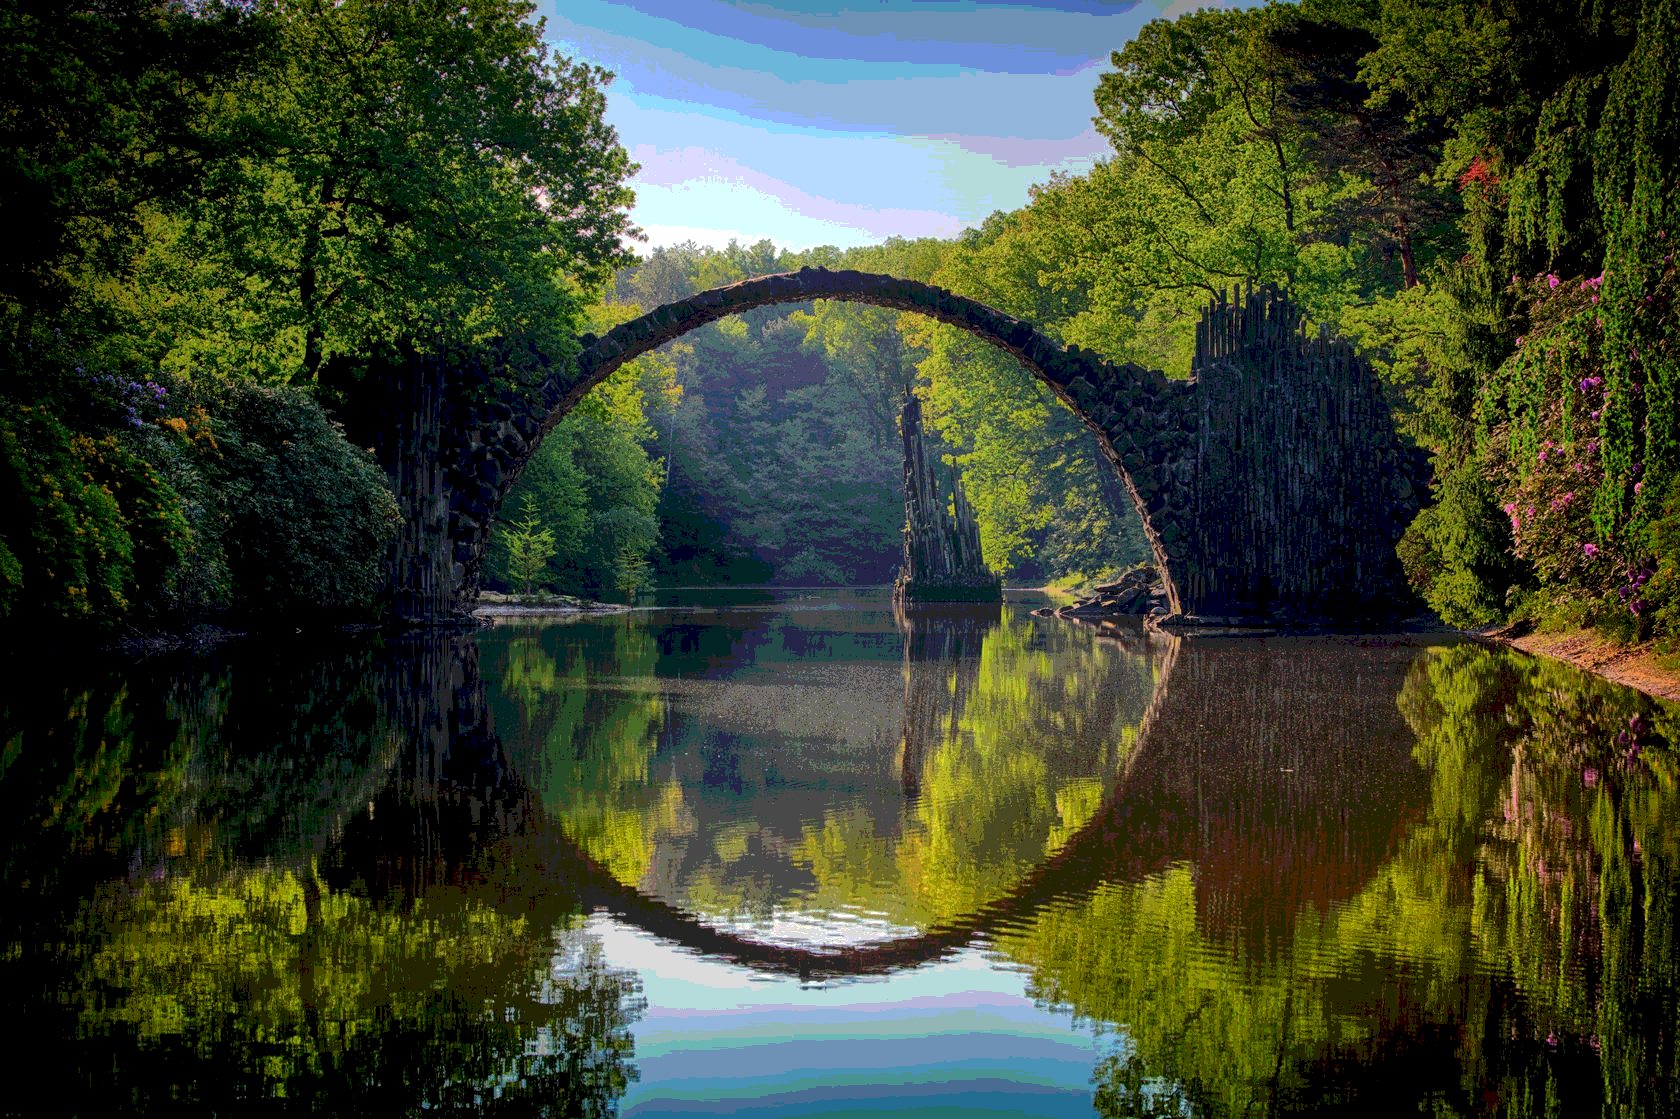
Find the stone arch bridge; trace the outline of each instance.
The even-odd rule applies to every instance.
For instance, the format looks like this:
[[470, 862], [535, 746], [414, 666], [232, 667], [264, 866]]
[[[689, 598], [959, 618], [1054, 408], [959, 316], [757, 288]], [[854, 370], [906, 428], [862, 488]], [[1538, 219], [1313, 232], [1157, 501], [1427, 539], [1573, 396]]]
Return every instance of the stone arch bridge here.
[[470, 609], [479, 589], [491, 524], [509, 490], [543, 438], [585, 394], [630, 359], [729, 314], [772, 305], [833, 298], [920, 313], [963, 329], [1011, 354], [1092, 429], [1140, 514], [1174, 616], [1212, 621], [1349, 621], [1388, 614], [1409, 596], [1393, 547], [1419, 506], [1425, 482], [1424, 456], [1399, 440], [1377, 379], [1346, 342], [1306, 334], [1300, 314], [1283, 294], [1267, 287], [1210, 304], [1199, 323], [1193, 375], [1188, 382], [1051, 341], [1028, 323], [938, 287], [879, 274], [805, 269], [742, 281], [657, 308], [600, 336], [584, 335], [575, 362], [550, 365], [539, 385], [520, 388], [491, 376], [488, 355], [467, 359], [419, 356], [388, 370], [387, 422], [372, 435], [406, 517], [392, 562], [393, 611], [400, 621], [423, 624], [455, 619]]

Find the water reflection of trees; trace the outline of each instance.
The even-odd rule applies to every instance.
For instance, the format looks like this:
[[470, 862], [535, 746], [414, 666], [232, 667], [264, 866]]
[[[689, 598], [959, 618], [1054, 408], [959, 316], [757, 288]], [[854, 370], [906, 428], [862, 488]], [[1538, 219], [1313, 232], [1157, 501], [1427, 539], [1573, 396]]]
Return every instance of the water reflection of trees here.
[[[1453, 1115], [1670, 1114], [1676, 1108], [1676, 869], [1674, 711], [1554, 664], [1464, 645], [1421, 656], [1383, 691], [1370, 673], [1364, 687], [1397, 699], [1423, 780], [1397, 830], [1360, 820], [1368, 805], [1328, 829], [1302, 816], [1278, 790], [1256, 785], [1245, 810], [1215, 812], [1227, 834], [1142, 881], [1112, 881], [1075, 906], [1047, 911], [999, 946], [1032, 970], [1035, 996], [1120, 1032], [1116, 1050], [1095, 1072], [1099, 1111], [1114, 1115], [1428, 1111]], [[1224, 694], [1232, 717], [1300, 754], [1314, 745], [1280, 725], [1304, 697], [1273, 671], [1271, 702], [1261, 688]], [[1281, 848], [1249, 856], [1247, 896], [1231, 849], [1281, 822], [1319, 850], [1290, 867]], [[1333, 856], [1338, 826], [1350, 873], [1328, 886], [1301, 883]], [[1166, 720], [1213, 730], [1211, 706], [1188, 701]], [[1288, 920], [1264, 912], [1263, 899], [1290, 895]], [[1337, 734], [1335, 712], [1322, 711], [1321, 748]], [[1214, 663], [1220, 654], [1191, 652], [1178, 670]], [[1359, 831], [1388, 834], [1387, 850], [1375, 850]], [[1223, 675], [1255, 674], [1253, 655]], [[1201, 829], [1218, 823], [1198, 798]], [[1195, 749], [1184, 737], [1152, 748]], [[1369, 766], [1356, 749], [1342, 760]]]
[[609, 1114], [633, 1073], [628, 1028], [640, 1006], [635, 976], [607, 967], [580, 926], [576, 897], [561, 884], [538, 900], [511, 897], [495, 880], [497, 772], [471, 643], [441, 637], [390, 648], [373, 642], [334, 658], [306, 648], [250, 650], [227, 668], [213, 658], [153, 663], [119, 674], [95, 672], [0, 711], [7, 765], [0, 792], [15, 824], [6, 867], [4, 990], [25, 1027], [10, 1049], [17, 1067], [52, 1068], [53, 1107], [71, 1113], [230, 1112], [279, 1106], [328, 1113]]
[[914, 791], [896, 848], [897, 880], [885, 882], [904, 923], [926, 926], [972, 911], [1006, 894], [1026, 873], [1053, 854], [1091, 819], [1137, 738], [1138, 725], [1150, 701], [1154, 680], [1150, 658], [1114, 643], [1081, 641], [1046, 650], [1044, 623], [1032, 618], [994, 620], [976, 642], [960, 614], [922, 609], [907, 616], [904, 746], [901, 751], [905, 787]]
[[[1439, 1114], [1669, 1114], [1677, 1109], [1678, 955], [1675, 712], [1558, 666], [1463, 645], [1434, 651], [1185, 645], [1158, 691], [1151, 660], [1084, 642], [1050, 651], [1057, 630], [988, 622], [913, 630], [908, 657], [885, 664], [902, 726], [847, 778], [870, 795], [840, 799], [768, 838], [740, 818], [709, 817], [690, 773], [671, 764], [682, 694], [659, 682], [660, 634], [633, 623], [355, 649], [335, 661], [304, 649], [140, 669], [10, 698], [0, 715], [7, 817], [4, 990], [25, 1026], [13, 1060], [57, 1070], [64, 1111], [227, 1110], [282, 1096], [324, 1111], [539, 1110], [598, 1115], [633, 1076], [628, 1028], [639, 1007], [634, 977], [606, 968], [577, 925], [579, 898], [533, 826], [551, 813], [623, 882], [644, 882], [673, 851], [713, 874], [705, 905], [864, 905], [924, 927], [987, 902], [1090, 825], [1125, 842], [1085, 870], [1095, 881], [992, 931], [993, 945], [1029, 970], [1034, 996], [1115, 1031], [1114, 1053], [1094, 1071], [1103, 1114], [1241, 1114], [1427, 1109]], [[1131, 798], [1103, 799], [1100, 775], [1123, 770]], [[774, 785], [776, 774], [733, 769], [749, 796]]]
[[[1051, 654], [1037, 619], [1007, 621], [995, 607], [988, 613], [922, 610], [902, 620], [902, 653], [855, 639], [835, 640], [846, 659], [723, 683], [673, 678], [659, 650], [687, 648], [634, 625], [539, 630], [501, 642], [487, 658], [499, 733], [556, 820], [620, 880], [708, 915], [753, 919], [789, 910], [820, 914], [862, 909], [899, 926], [930, 927], [995, 900], [1075, 833], [1098, 806], [1148, 702], [1154, 679], [1148, 659], [1112, 643], [1076, 642]], [[818, 638], [788, 626], [767, 629], [777, 647], [755, 650], [761, 663], [777, 664], [790, 640], [806, 648]]]

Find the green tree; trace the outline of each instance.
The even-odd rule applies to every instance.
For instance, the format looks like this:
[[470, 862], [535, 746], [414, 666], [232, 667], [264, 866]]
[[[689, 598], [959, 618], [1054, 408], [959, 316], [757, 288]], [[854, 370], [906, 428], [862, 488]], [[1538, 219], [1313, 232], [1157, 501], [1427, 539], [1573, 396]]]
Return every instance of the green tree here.
[[522, 503], [522, 518], [507, 525], [503, 533], [507, 557], [506, 562], [509, 579], [521, 587], [524, 594], [530, 594], [534, 583], [546, 568], [549, 560], [558, 551], [553, 530], [540, 526], [532, 502], [528, 498]]
[[[1501, 448], [1546, 440], [1535, 432], [1556, 416], [1569, 429], [1580, 384], [1596, 378], [1601, 397], [1590, 410], [1595, 480], [1590, 504], [1595, 540], [1586, 542], [1634, 573], [1652, 567], [1648, 533], [1680, 460], [1671, 266], [1677, 174], [1671, 123], [1680, 99], [1679, 6], [1667, 0], [1629, 0], [1585, 7], [1564, 3], [1528, 4], [1517, 19], [1505, 6], [1478, 0], [1435, 4], [1383, 3], [1376, 6], [1377, 45], [1360, 64], [1376, 104], [1391, 98], [1445, 123], [1434, 179], [1458, 187], [1468, 252], [1438, 273], [1445, 304], [1430, 309], [1430, 325], [1449, 345], [1431, 347], [1428, 396], [1454, 438], [1437, 442], [1448, 469], [1503, 475], [1505, 503], [1527, 509], [1528, 468], [1500, 463]], [[1569, 317], [1557, 310], [1590, 286], [1592, 307]], [[1545, 593], [1588, 599], [1593, 596], [1554, 582]]]
[[[598, 596], [622, 588], [621, 580], [652, 552], [658, 543], [660, 528], [656, 514], [666, 475], [664, 463], [649, 452], [655, 434], [645, 413], [649, 403], [671, 407], [682, 397], [671, 363], [662, 355], [650, 355], [633, 362], [595, 389], [547, 435], [511, 491], [503, 507], [521, 509], [552, 537], [552, 547], [531, 578], [568, 591]], [[499, 525], [492, 531], [491, 574], [522, 586], [526, 577], [515, 574], [511, 549], [518, 532]], [[627, 318], [630, 310], [621, 306], [611, 312]]]
[[91, 289], [99, 277], [123, 278], [132, 260], [144, 208], [200, 196], [207, 179], [243, 148], [237, 121], [218, 111], [217, 97], [235, 84], [268, 46], [268, 25], [234, 5], [185, 6], [154, 0], [44, 4], [10, 0], [0, 5], [0, 208], [11, 231], [0, 275], [0, 304], [16, 330], [15, 316], [94, 311]]
[[[906, 373], [892, 315], [854, 316], [850, 304], [761, 308], [696, 330], [666, 352], [681, 396], [668, 396], [649, 410], [670, 479], [659, 509], [661, 550], [657, 560], [662, 578], [683, 581], [763, 581], [767, 579], [887, 582], [896, 559], [902, 510], [898, 495], [897, 405]], [[761, 244], [715, 250], [686, 245], [656, 251], [633, 272], [622, 273], [614, 293], [643, 307], [709, 286], [810, 262]], [[840, 265], [838, 252], [820, 259]]]
[[373, 0], [265, 0], [258, 11], [275, 29], [266, 62], [228, 101], [262, 135], [260, 154], [217, 171], [205, 202], [161, 232], [151, 282], [173, 306], [169, 363], [312, 382], [334, 357], [354, 365], [405, 346], [435, 349], [498, 338], [526, 340], [559, 359], [583, 311], [583, 293], [626, 257], [619, 238], [632, 232], [625, 210], [632, 197], [622, 181], [635, 170], [603, 117], [607, 72], [549, 53], [532, 5], [519, 0], [380, 2]]

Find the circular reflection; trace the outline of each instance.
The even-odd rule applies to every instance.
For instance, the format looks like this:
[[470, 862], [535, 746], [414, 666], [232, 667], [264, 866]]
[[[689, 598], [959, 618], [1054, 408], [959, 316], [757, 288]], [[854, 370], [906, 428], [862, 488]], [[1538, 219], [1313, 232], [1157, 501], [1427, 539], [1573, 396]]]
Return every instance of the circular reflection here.
[[1004, 897], [1091, 820], [1135, 741], [1156, 677], [1147, 654], [1000, 611], [920, 609], [908, 616], [843, 600], [707, 614], [666, 610], [610, 624], [499, 631], [483, 639], [485, 673], [501, 746], [549, 818], [616, 881], [718, 928], [767, 943], [834, 951], [881, 944], [948, 926]]

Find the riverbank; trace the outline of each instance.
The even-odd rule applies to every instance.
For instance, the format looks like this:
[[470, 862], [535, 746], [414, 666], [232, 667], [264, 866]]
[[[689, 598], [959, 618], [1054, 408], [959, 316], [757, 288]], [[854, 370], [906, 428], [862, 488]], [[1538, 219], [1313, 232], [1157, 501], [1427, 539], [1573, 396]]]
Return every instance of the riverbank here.
[[[1512, 647], [1534, 655], [1549, 657], [1665, 700], [1680, 702], [1680, 653], [1661, 653], [1653, 641], [1630, 646], [1592, 630], [1582, 629], [1545, 633], [1532, 631], [1530, 623], [1492, 624], [1463, 631], [1452, 629], [1432, 617], [1415, 619], [1403, 628], [1408, 632], [1426, 632], [1434, 628], [1445, 634], [1464, 634], [1491, 643]], [[1046, 609], [1045, 614], [1092, 625], [1116, 613], [1136, 612], [1128, 610], [1110, 610], [1103, 596], [1121, 586], [1120, 582], [1099, 587], [1084, 585], [1034, 587], [1058, 604], [1060, 610]]]
[[472, 613], [473, 617], [486, 619], [580, 615], [594, 615], [624, 613], [631, 609], [630, 605], [600, 602], [563, 594], [543, 594], [517, 595], [494, 592], [481, 592]]
[[1652, 642], [1629, 646], [1591, 630], [1577, 629], [1553, 633], [1532, 632], [1521, 622], [1513, 625], [1470, 631], [1474, 636], [1536, 655], [1549, 657], [1659, 698], [1680, 703], [1680, 654], [1661, 654]]
[[[111, 635], [76, 631], [57, 637], [68, 647], [86, 647], [84, 641], [101, 653], [135, 660], [181, 652], [202, 653], [227, 642], [248, 637], [272, 637], [278, 634], [365, 634], [384, 628], [376, 622], [356, 622], [335, 626], [310, 626], [307, 630], [271, 622], [254, 626], [205, 622], [160, 625], [154, 628], [127, 627]], [[496, 624], [500, 620], [523, 618], [549, 618], [594, 616], [627, 612], [632, 608], [624, 604], [604, 603], [563, 594], [510, 595], [493, 592], [482, 592], [469, 616], [480, 625]], [[471, 626], [471, 619], [461, 619], [461, 624]]]

